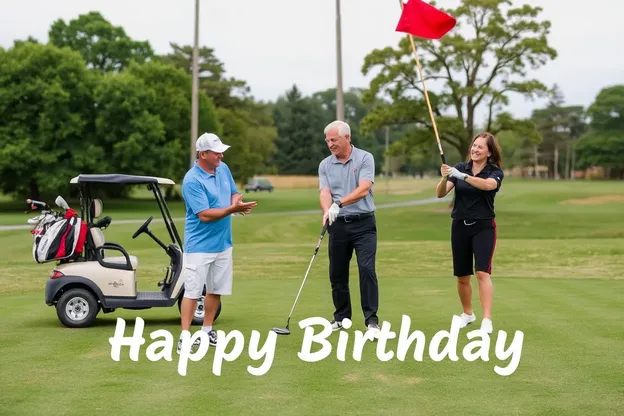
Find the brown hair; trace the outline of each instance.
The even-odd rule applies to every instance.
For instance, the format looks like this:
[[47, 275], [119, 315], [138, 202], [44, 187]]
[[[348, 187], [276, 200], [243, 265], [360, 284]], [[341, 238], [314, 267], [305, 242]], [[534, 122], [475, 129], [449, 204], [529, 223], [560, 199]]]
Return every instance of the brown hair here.
[[488, 132], [480, 132], [473, 138], [469, 146], [467, 158], [466, 162], [470, 162], [471, 158], [470, 156], [472, 147], [476, 139], [481, 138], [485, 138], [487, 141], [488, 150], [491, 154], [487, 161], [488, 163], [492, 164], [501, 169], [503, 168], [502, 152], [498, 141], [495, 136]]

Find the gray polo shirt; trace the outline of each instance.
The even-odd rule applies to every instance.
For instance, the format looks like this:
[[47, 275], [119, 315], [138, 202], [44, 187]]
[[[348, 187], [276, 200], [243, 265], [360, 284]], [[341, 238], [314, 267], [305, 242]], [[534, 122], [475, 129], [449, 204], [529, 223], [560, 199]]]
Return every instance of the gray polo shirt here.
[[[339, 161], [333, 154], [322, 160], [319, 166], [319, 190], [325, 188], [329, 188], [332, 195], [332, 200], [335, 201], [347, 195], [357, 188], [360, 180], [369, 180], [374, 182], [375, 176], [375, 166], [372, 154], [364, 150], [352, 146], [352, 151], [349, 159], [344, 163]], [[341, 209], [339, 216], [373, 212], [375, 211], [375, 205], [373, 199], [373, 188], [372, 185], [367, 195], [356, 203], [345, 206]]]

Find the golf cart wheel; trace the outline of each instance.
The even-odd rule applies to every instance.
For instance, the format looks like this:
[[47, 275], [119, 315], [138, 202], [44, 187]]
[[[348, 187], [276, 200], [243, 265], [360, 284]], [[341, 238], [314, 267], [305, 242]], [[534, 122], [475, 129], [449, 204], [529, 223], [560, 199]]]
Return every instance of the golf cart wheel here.
[[72, 328], [82, 328], [90, 326], [94, 321], [99, 312], [100, 306], [94, 296], [88, 290], [76, 288], [69, 290], [61, 295], [56, 305], [56, 309], [59, 320], [67, 327]]
[[[196, 308], [193, 316], [192, 325], [199, 325], [199, 326], [203, 325], [204, 315], [205, 317], [204, 300], [204, 296], [201, 296], [198, 300]], [[219, 303], [212, 322], [216, 321], [221, 312], [222, 306], [221, 300]], [[178, 307], [180, 313], [181, 311], [181, 305], [183, 297], [182, 295], [178, 301]]]

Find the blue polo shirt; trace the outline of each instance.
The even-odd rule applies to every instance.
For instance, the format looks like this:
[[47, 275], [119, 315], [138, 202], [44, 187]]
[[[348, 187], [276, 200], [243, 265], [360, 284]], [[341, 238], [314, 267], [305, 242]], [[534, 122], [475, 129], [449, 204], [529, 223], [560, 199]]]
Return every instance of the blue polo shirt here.
[[223, 161], [215, 170], [215, 174], [210, 174], [204, 170], [195, 162], [194, 167], [188, 171], [184, 178], [182, 186], [182, 195], [185, 202], [186, 212], [184, 246], [184, 251], [188, 253], [212, 253], [221, 252], [232, 246], [231, 214], [217, 221], [202, 222], [197, 214], [207, 209], [216, 208], [228, 208], [231, 204], [231, 196], [238, 192], [229, 168]]

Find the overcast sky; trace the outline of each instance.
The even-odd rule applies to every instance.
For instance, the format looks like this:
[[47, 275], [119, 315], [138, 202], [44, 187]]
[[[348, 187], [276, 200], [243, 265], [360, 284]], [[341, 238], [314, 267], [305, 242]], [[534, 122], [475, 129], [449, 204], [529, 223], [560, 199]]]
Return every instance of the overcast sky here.
[[[336, 86], [335, 0], [201, 0], [200, 21], [200, 43], [214, 48], [219, 59], [224, 62], [228, 74], [247, 81], [255, 98], [273, 101], [295, 83], [307, 94]], [[624, 83], [624, 27], [621, 23], [624, 3], [616, 0], [595, 0], [588, 2], [577, 0], [513, 0], [516, 5], [527, 3], [544, 7], [542, 17], [553, 22], [549, 41], [559, 54], [557, 60], [530, 74], [550, 86], [557, 81], [565, 95], [566, 103], [587, 106], [604, 86]], [[170, 51], [169, 42], [193, 44], [194, 0], [182, 0], [0, 0], [0, 44], [8, 48], [15, 39], [24, 39], [30, 35], [45, 43], [48, 30], [54, 20], [61, 18], [67, 21], [91, 10], [97, 10], [115, 25], [123, 26], [130, 37], [139, 40], [148, 40], [158, 54]], [[344, 87], [366, 87], [370, 78], [360, 73], [364, 58], [372, 49], [396, 45], [402, 36], [394, 31], [400, 14], [399, 0], [342, 0], [343, 74]], [[528, 116], [533, 108], [542, 104], [513, 99], [509, 110], [517, 116]], [[437, 0], [441, 7], [453, 7], [458, 0]]]

